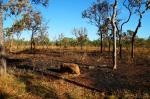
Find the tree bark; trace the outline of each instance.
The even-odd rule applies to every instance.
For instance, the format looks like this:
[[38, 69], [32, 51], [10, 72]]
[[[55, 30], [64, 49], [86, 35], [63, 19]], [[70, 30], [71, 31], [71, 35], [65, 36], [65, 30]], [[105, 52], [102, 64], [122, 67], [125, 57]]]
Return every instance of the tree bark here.
[[117, 28], [115, 23], [116, 23], [117, 7], [118, 0], [115, 0], [115, 2], [113, 6], [113, 14], [111, 20], [112, 30], [114, 39], [113, 44], [113, 69], [117, 69], [117, 58], [116, 45], [116, 38]]
[[31, 41], [31, 47], [30, 48], [32, 52], [33, 50], [34, 40], [33, 35], [34, 37], [34, 32], [32, 30]]
[[13, 34], [11, 34], [10, 45], [9, 53], [10, 52], [14, 51], [12, 50], [13, 48]]
[[102, 37], [103, 39], [102, 33], [101, 31], [100, 35], [101, 33], [101, 54], [103, 51], [103, 42]]
[[119, 33], [122, 33], [123, 27], [123, 26], [129, 22], [131, 18], [132, 14], [132, 10], [130, 9], [129, 5], [127, 5], [129, 6], [125, 5], [126, 0], [124, 0], [123, 5], [129, 12], [129, 15], [126, 21], [124, 21], [121, 25], [121, 27], [120, 32], [118, 28], [119, 35], [119, 51], [120, 49], [119, 54], [120, 58], [122, 58], [122, 35]]
[[134, 43], [135, 39], [133, 38], [132, 37], [131, 47], [132, 45], [131, 50], [131, 58], [134, 58]]
[[110, 47], [111, 43], [110, 45], [110, 40], [108, 40], [109, 44], [109, 53], [110, 51]]
[[122, 46], [121, 37], [119, 37], [119, 51], [120, 49], [119, 54], [120, 58], [122, 58]]
[[6, 74], [6, 63], [5, 52], [4, 39], [3, 26], [3, 20], [2, 15], [3, 17], [2, 12], [2, 11], [0, 8], [0, 58], [1, 62], [0, 69], [0, 75], [3, 76]]
[[33, 45], [32, 47], [33, 43], [32, 45], [33, 39], [31, 35], [31, 42], [30, 46], [31, 52], [33, 49]]
[[134, 58], [134, 44], [136, 35], [138, 31], [141, 26], [142, 14], [140, 14], [140, 18], [139, 19], [138, 24], [133, 34], [131, 42], [131, 48], [132, 46], [131, 51], [131, 58]]

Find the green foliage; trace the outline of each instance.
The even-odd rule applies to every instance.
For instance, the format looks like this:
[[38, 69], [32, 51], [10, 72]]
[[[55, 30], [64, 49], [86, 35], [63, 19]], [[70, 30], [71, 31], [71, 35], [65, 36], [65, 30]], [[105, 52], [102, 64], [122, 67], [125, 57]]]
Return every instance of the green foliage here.
[[26, 39], [22, 39], [16, 40], [18, 39], [13, 39], [14, 44], [17, 44], [21, 46], [22, 44], [22, 46], [26, 46], [30, 44], [30, 41], [24, 40]]
[[91, 41], [91, 44], [96, 47], [99, 47], [100, 45], [100, 40], [98, 39], [96, 40]]
[[83, 46], [86, 42], [88, 38], [87, 35], [87, 29], [82, 27], [80, 28], [74, 28], [72, 32], [76, 37], [78, 43], [81, 47], [81, 50]]
[[96, 0], [98, 1], [93, 3], [95, 4], [93, 4], [87, 9], [83, 11], [82, 16], [84, 18], [88, 19], [91, 23], [95, 25], [99, 28], [103, 20], [104, 21], [107, 17], [111, 8], [109, 7], [111, 7], [108, 2], [107, 0], [102, 0], [104, 1], [98, 0]]
[[77, 40], [72, 38], [69, 38], [69, 45], [71, 46], [75, 46], [73, 47], [77, 46]]
[[[43, 6], [47, 6], [49, 1], [50, 0], [6, 0], [5, 2], [1, 2], [2, 8], [1, 6], [1, 10], [3, 10], [4, 19], [6, 19], [8, 17], [15, 16], [16, 19], [18, 19], [14, 21], [14, 23], [10, 29], [13, 33], [15, 33], [23, 31], [25, 29], [31, 29], [31, 25], [33, 30], [33, 26], [37, 25], [41, 23], [41, 16], [39, 12], [39, 10], [37, 13], [36, 9], [34, 9], [33, 5], [37, 5], [42, 4]], [[8, 31], [9, 32], [8, 30], [6, 36], [7, 35], [9, 34]]]
[[4, 32], [5, 37], [7, 37], [11, 36], [12, 32], [13, 34], [13, 29], [11, 28], [6, 28], [5, 27]]

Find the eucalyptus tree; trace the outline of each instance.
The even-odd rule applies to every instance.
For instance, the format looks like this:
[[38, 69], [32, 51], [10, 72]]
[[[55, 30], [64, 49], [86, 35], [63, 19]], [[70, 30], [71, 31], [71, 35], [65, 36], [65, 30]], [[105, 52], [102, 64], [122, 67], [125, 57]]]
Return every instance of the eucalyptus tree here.
[[108, 1], [106, 0], [97, 0], [97, 2], [95, 2], [87, 9], [83, 11], [82, 16], [83, 18], [87, 18], [88, 19], [90, 23], [94, 24], [98, 29], [98, 35], [100, 36], [101, 40], [101, 52], [102, 54], [103, 42], [103, 30], [102, 32], [101, 28], [103, 25], [105, 21], [109, 15], [109, 13], [111, 9], [111, 8]]
[[[131, 4], [129, 3], [129, 0], [123, 0], [122, 5], [123, 5], [123, 7], [128, 11], [128, 15], [127, 18], [124, 20], [123, 21], [120, 21], [120, 23], [121, 24], [119, 28], [118, 25], [116, 25], [117, 26], [118, 34], [119, 35], [119, 49], [120, 51], [119, 51], [119, 56], [120, 56], [120, 58], [122, 58], [122, 38], [124, 38], [123, 28], [125, 24], [127, 24], [130, 20], [133, 13], [132, 11], [132, 9], [131, 9], [132, 7]], [[122, 22], [122, 23], [121, 23]]]
[[[83, 12], [82, 16], [84, 17], [82, 18], [88, 18], [92, 24], [93, 22], [98, 28], [99, 33], [100, 31], [101, 37], [101, 53], [102, 51], [102, 39], [103, 39], [102, 35], [103, 35], [102, 33], [103, 29], [106, 30], [108, 30], [107, 27], [109, 23], [111, 25], [111, 29], [113, 36], [114, 41], [112, 42], [114, 42], [113, 45], [113, 69], [114, 69], [118, 68], [116, 67], [117, 63], [116, 65], [117, 61], [116, 63], [117, 60], [116, 53], [117, 55], [116, 50], [116, 40], [117, 26], [116, 28], [117, 12], [118, 0], [115, 0], [111, 1], [111, 4], [109, 1], [105, 0], [97, 0], [97, 2], [92, 5], [93, 6]], [[105, 23], [106, 21], [107, 25]], [[103, 27], [104, 25], [104, 28], [102, 28]]]
[[83, 50], [83, 46], [85, 43], [87, 39], [87, 29], [82, 27], [80, 28], [74, 28], [72, 32], [76, 37], [78, 44], [80, 44], [81, 50]]
[[31, 30], [31, 38], [30, 43], [31, 41], [31, 47], [30, 47], [32, 52], [33, 48], [35, 49], [35, 35], [39, 35], [36, 33], [41, 33], [37, 31], [40, 31], [42, 27], [41, 28], [42, 24], [42, 21], [41, 23], [42, 19], [41, 15], [39, 11], [38, 12], [31, 10], [30, 13], [25, 14], [23, 17], [23, 19], [25, 23], [25, 27], [27, 30]]
[[[149, 10], [150, 6], [150, 0], [123, 0], [122, 4], [125, 9], [124, 10], [126, 9], [128, 11], [128, 15], [125, 20], [118, 22], [119, 25], [120, 23], [120, 26], [116, 25], [117, 27], [117, 29], [119, 37], [119, 42], [120, 52], [119, 50], [120, 54], [120, 59], [122, 56], [122, 38], [124, 34], [123, 33], [123, 29], [124, 25], [128, 23], [130, 20], [133, 14], [135, 14], [139, 16], [139, 17], [136, 28], [134, 31], [133, 36], [132, 34], [131, 45], [132, 43], [131, 47], [132, 45], [131, 54], [132, 59], [134, 56], [134, 45], [135, 37], [138, 31], [141, 26], [142, 19], [144, 14]], [[117, 24], [117, 22], [115, 23]]]
[[116, 64], [117, 66], [117, 59], [116, 40], [117, 28], [116, 24], [117, 26], [116, 22], [117, 24], [117, 16], [118, 4], [118, 0], [114, 0], [110, 2], [107, 0], [97, 0], [97, 2], [92, 5], [93, 6], [83, 12], [82, 16], [84, 17], [82, 18], [87, 18], [89, 19], [91, 23], [93, 23], [98, 27], [98, 31], [100, 31], [101, 35], [101, 53], [102, 51], [102, 34], [103, 36], [102, 32], [103, 30], [108, 31], [109, 27], [108, 29], [108, 25], [110, 25], [110, 28], [112, 32], [113, 36], [113, 41], [114, 39], [113, 44], [113, 69], [116, 69], [117, 68]]
[[114, 46], [113, 51], [113, 69], [117, 69], [117, 55], [116, 44], [116, 40], [117, 28], [116, 24], [117, 20], [116, 22], [117, 18], [116, 20], [117, 14], [117, 12], [118, 0], [114, 0], [113, 5], [113, 12], [111, 17], [111, 21], [112, 31], [114, 41], [113, 42], [113, 48]]
[[137, 25], [133, 33], [131, 43], [132, 48], [131, 51], [131, 57], [134, 58], [134, 46], [135, 38], [139, 30], [142, 25], [142, 21], [144, 14], [146, 14], [150, 9], [150, 0], [129, 0], [129, 2], [132, 8], [133, 11], [134, 9], [134, 13], [139, 17], [138, 20]]
[[[35, 42], [40, 43], [44, 48], [45, 44], [48, 49], [48, 46], [49, 41], [48, 34], [48, 28], [49, 28], [47, 24], [48, 23], [41, 22], [43, 23], [39, 24], [39, 27], [36, 32], [35, 38], [37, 41]], [[37, 24], [38, 24], [38, 23], [37, 22]]]
[[47, 6], [49, 0], [0, 0], [0, 52], [1, 64], [2, 64], [0, 68], [0, 73], [1, 75], [5, 75], [6, 73], [6, 60], [4, 56], [5, 56], [4, 40], [3, 25], [3, 20], [5, 15], [6, 19], [8, 17], [13, 16], [17, 17], [16, 16], [22, 17], [22, 15], [29, 12], [29, 9], [33, 9], [35, 8], [31, 6], [36, 5], [42, 4], [43, 6]]

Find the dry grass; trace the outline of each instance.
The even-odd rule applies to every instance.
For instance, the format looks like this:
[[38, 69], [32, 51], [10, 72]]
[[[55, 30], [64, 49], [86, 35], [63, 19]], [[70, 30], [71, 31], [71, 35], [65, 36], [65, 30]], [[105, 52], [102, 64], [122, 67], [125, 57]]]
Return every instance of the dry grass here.
[[32, 95], [28, 92], [26, 92], [26, 88], [25, 90], [26, 86], [25, 83], [21, 82], [13, 75], [8, 74], [4, 77], [0, 77], [0, 98], [2, 99], [6, 99], [8, 98], [13, 99], [17, 99], [15, 98], [20, 99], [23, 97], [25, 98], [23, 99], [27, 99], [31, 97], [33, 98], [31, 99], [37, 99], [40, 97]]
[[[11, 71], [11, 74], [9, 74], [5, 77], [0, 77], [0, 98], [5, 98], [16, 99], [105, 99], [103, 98], [112, 99], [118, 99], [120, 96], [120, 98], [129, 99], [133, 99], [137, 98], [137, 95], [132, 93], [129, 91], [124, 91], [122, 95], [119, 95], [115, 93], [113, 93], [109, 95], [107, 93], [103, 92], [95, 92], [88, 89], [83, 88], [73, 84], [66, 82], [65, 81], [60, 79], [56, 79], [52, 77], [47, 77], [34, 73], [30, 72], [32, 71], [27, 72], [18, 70], [20, 71]], [[142, 97], [145, 99], [147, 99], [149, 98], [149, 94], [145, 93]]]
[[[100, 92], [94, 92], [90, 90], [69, 83], [62, 80], [51, 77], [47, 77], [31, 72], [20, 72], [12, 71], [12, 73], [11, 73], [5, 77], [0, 77], [0, 99], [1, 97], [8, 98], [18, 98], [31, 99], [35, 98], [36, 99], [40, 98], [61, 99], [102, 99], [106, 97], [109, 99], [115, 99], [120, 97], [122, 98], [129, 99], [133, 98], [131, 99], [139, 98], [138, 93], [133, 93], [127, 90], [120, 92], [121, 94], [113, 93], [108, 95], [108, 94], [104, 92], [98, 93]], [[150, 55], [150, 49], [136, 48], [135, 51], [136, 58], [133, 60], [131, 60], [130, 55], [130, 53], [126, 54], [125, 58], [122, 60], [126, 62], [125, 63], [121, 63], [121, 65], [125, 65], [126, 64], [130, 66], [130, 64], [136, 64], [134, 65], [140, 64], [144, 65], [143, 64], [147, 65], [149, 63]], [[91, 61], [98, 61], [100, 60], [99, 64], [101, 64], [104, 60], [104, 62], [109, 63], [110, 62], [106, 62], [106, 58], [109, 61], [108, 57], [101, 56], [104, 54], [102, 54], [99, 59], [97, 56], [92, 56], [92, 57], [85, 54], [70, 52], [66, 52], [68, 53], [61, 55], [64, 57], [58, 57], [58, 61], [60, 59], [68, 60], [72, 58], [78, 62], [78, 61], [83, 63], [88, 62], [90, 61], [88, 60], [94, 59]], [[35, 57], [41, 60], [39, 61], [45, 65], [41, 65], [45, 67], [47, 62], [44, 60], [50, 61], [48, 60], [52, 59], [56, 57], [47, 57], [45, 58], [41, 56], [37, 56]], [[68, 51], [72, 51], [81, 52], [80, 47], [75, 47], [77, 48], [71, 47], [73, 48], [69, 47], [68, 49], [61, 49], [62, 52], [66, 50]], [[98, 51], [99, 48], [93, 47], [88, 47], [83, 49], [83, 51], [87, 52]], [[59, 47], [53, 46], [53, 49], [50, 45], [48, 50], [52, 51], [53, 50], [57, 52], [56, 55], [59, 54]], [[149, 93], [144, 93], [140, 98], [148, 99], [150, 98]], [[14, 48], [14, 51], [19, 51], [24, 50], [28, 47], [20, 47], [22, 48], [15, 50]], [[44, 48], [39, 46], [38, 49], [41, 49]], [[52, 66], [55, 63], [51, 63]], [[133, 72], [131, 71], [127, 71], [131, 73]], [[54, 55], [50, 54], [50, 56]]]
[[98, 92], [93, 92], [89, 90], [83, 88], [69, 83], [59, 79], [49, 77], [45, 77], [38, 74], [30, 73], [24, 73], [20, 72], [22, 73], [17, 73], [17, 77], [22, 81], [26, 83], [26, 91], [30, 91], [29, 92], [44, 99], [46, 98], [51, 99], [99, 99], [100, 95]]

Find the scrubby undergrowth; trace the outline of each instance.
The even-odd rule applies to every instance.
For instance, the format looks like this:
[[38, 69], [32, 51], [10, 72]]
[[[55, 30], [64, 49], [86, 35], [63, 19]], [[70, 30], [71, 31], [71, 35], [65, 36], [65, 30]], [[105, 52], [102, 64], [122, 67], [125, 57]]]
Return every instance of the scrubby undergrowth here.
[[[118, 61], [118, 70], [114, 71], [108, 67], [100, 67], [103, 66], [111, 66], [111, 54], [105, 52], [101, 55], [99, 52], [93, 51], [85, 52], [83, 53], [79, 51], [62, 50], [62, 52], [59, 51], [55, 49], [53, 50], [37, 50], [35, 55], [26, 51], [18, 53], [10, 54], [9, 57], [10, 58], [7, 63], [9, 69], [7, 77], [0, 77], [0, 98], [9, 98], [14, 99], [18, 98], [25, 99], [46, 99], [44, 98], [53, 99], [103, 99], [104, 97], [111, 98], [126, 98], [124, 99], [133, 98], [141, 98], [150, 99], [149, 86], [150, 86], [149, 81], [149, 73], [150, 67], [149, 69], [150, 64], [149, 59], [150, 59], [149, 55], [149, 49], [146, 53], [145, 50], [138, 53], [136, 57], [132, 61], [127, 55]], [[49, 69], [53, 67], [57, 67], [63, 62], [76, 63], [80, 65], [81, 75], [73, 80], [78, 82], [85, 83], [89, 86], [93, 86], [96, 88], [102, 89], [102, 92], [96, 92], [76, 85], [54, 77], [52, 76], [45, 76], [36, 72], [30, 71], [34, 68], [42, 70], [43, 72], [46, 70], [52, 73]]]
[[[112, 94], [108, 95], [107, 93], [103, 92], [95, 92], [72, 84], [64, 81], [60, 79], [58, 79], [51, 77], [52, 76], [47, 77], [34, 73], [33, 73], [30, 71], [23, 71], [17, 70], [10, 73], [6, 76], [4, 77], [0, 77], [0, 98], [5, 99], [9, 98], [12, 99], [20, 98], [23, 99], [63, 99], [102, 99], [105, 97], [110, 98], [112, 99], [121, 97], [122, 98], [137, 98], [138, 96], [128, 91], [124, 91], [126, 92], [120, 96], [117, 94]], [[148, 99], [149, 95], [145, 93], [142, 97]]]
[[29, 72], [25, 72], [21, 71], [21, 72], [11, 71], [11, 73], [7, 74], [8, 75], [4, 77], [0, 77], [0, 99], [8, 99], [6, 98], [15, 99], [46, 99], [44, 98], [53, 99], [75, 99], [80, 98], [78, 99], [89, 98], [99, 98], [101, 94], [94, 92], [91, 91], [77, 86], [73, 85], [62, 80], [58, 80], [54, 78], [51, 78], [49, 79], [43, 76], [41, 76], [37, 74]]
[[37, 99], [38, 97], [34, 95], [33, 95], [26, 91], [26, 87], [25, 83], [22, 82], [18, 80], [15, 76], [11, 74], [7, 74], [6, 76], [2, 77], [0, 77], [0, 98], [3, 99], [11, 98], [12, 99], [25, 98], [23, 99], [27, 98], [32, 97], [32, 99]]

